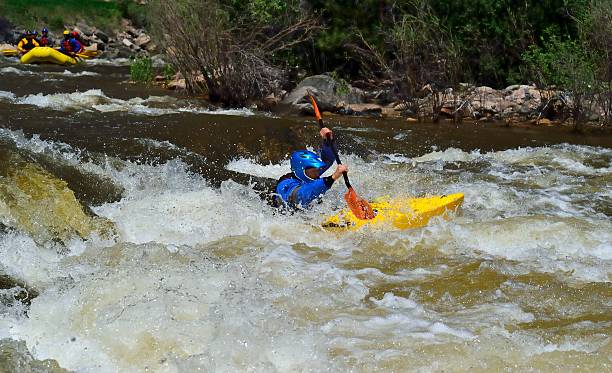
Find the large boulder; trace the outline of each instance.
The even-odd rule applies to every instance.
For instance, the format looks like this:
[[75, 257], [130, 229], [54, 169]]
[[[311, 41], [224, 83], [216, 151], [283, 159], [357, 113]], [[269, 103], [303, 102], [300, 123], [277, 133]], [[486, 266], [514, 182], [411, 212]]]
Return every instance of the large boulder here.
[[317, 101], [320, 110], [333, 112], [343, 108], [348, 105], [353, 104], [358, 104], [363, 102], [364, 95], [362, 91], [344, 82], [339, 82], [327, 75], [314, 75], [306, 78], [293, 90], [283, 99], [282, 104], [289, 105], [296, 111], [305, 114], [311, 114], [313, 111], [308, 96], [309, 92], [313, 94]]
[[501, 92], [490, 87], [482, 86], [474, 89], [474, 90], [470, 99], [470, 104], [476, 113], [475, 116], [478, 117], [493, 115], [497, 115], [508, 107], [508, 102], [505, 101]]
[[527, 85], [512, 85], [503, 90], [502, 93], [506, 101], [510, 102], [514, 112], [522, 115], [528, 117], [536, 114], [542, 102], [541, 92], [536, 87]]

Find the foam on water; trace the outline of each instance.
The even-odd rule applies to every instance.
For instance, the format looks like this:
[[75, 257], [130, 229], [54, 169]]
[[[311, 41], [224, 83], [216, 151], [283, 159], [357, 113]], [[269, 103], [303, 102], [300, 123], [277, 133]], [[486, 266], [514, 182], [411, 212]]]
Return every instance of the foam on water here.
[[5, 67], [0, 69], [0, 74], [10, 74], [22, 76], [27, 75], [34, 75], [35, 73], [31, 71], [27, 70], [19, 69], [12, 67], [8, 66], [10, 67]]
[[14, 100], [16, 96], [11, 92], [5, 91], [1, 91], [0, 89], [0, 99], [7, 101], [11, 101]]
[[67, 77], [74, 77], [93, 76], [99, 76], [100, 74], [95, 72], [87, 71], [83, 71], [76, 73], [72, 72], [68, 70], [64, 70], [61, 74], [62, 76]]
[[104, 66], [128, 66], [131, 64], [131, 60], [127, 58], [116, 58], [112, 59], [100, 58], [95, 58], [93, 59], [87, 60], [87, 64], [97, 66], [95, 65]]
[[174, 114], [183, 112], [203, 114], [242, 116], [250, 116], [255, 114], [246, 108], [240, 109], [222, 109], [212, 110], [201, 107], [195, 107], [191, 104], [169, 96], [151, 96], [146, 99], [138, 97], [126, 100], [108, 97], [100, 89], [92, 89], [84, 92], [60, 93], [46, 95], [41, 93], [22, 97], [17, 97], [9, 92], [1, 91], [0, 98], [19, 105], [29, 105], [61, 111], [95, 111], [103, 113], [112, 112], [124, 112], [141, 115], [154, 116]]
[[[604, 361], [610, 339], [595, 333], [579, 333], [580, 328], [599, 328], [596, 320], [590, 325], [581, 324], [559, 336], [521, 326], [539, 321], [528, 290], [521, 289], [520, 276], [553, 274], [566, 288], [607, 284], [610, 277], [612, 227], [609, 219], [588, 196], [594, 191], [602, 198], [610, 198], [609, 188], [598, 179], [609, 176], [611, 151], [599, 148], [564, 146], [485, 153], [452, 149], [411, 159], [398, 153], [367, 161], [350, 154], [341, 154], [350, 166], [354, 187], [367, 196], [432, 194], [465, 191], [464, 211], [451, 222], [438, 221], [422, 229], [390, 232], [373, 229], [336, 236], [320, 230], [319, 221], [334, 208], [342, 205], [343, 184], [335, 185], [321, 204], [309, 211], [280, 215], [260, 201], [251, 189], [228, 181], [215, 190], [179, 160], [153, 166], [118, 160], [84, 162], [78, 150], [3, 129], [0, 134], [11, 137], [20, 147], [61, 158], [87, 170], [103, 174], [126, 189], [122, 201], [92, 207], [96, 213], [115, 222], [120, 235], [114, 245], [93, 240], [74, 245], [69, 256], [39, 249], [31, 239], [18, 232], [3, 235], [0, 244], [1, 271], [43, 290], [30, 306], [27, 319], [17, 312], [1, 312], [0, 326], [14, 339], [23, 339], [36, 357], [56, 359], [64, 368], [87, 372], [150, 370], [157, 371], [339, 371], [546, 370], [577, 364], [588, 369]], [[231, 161], [227, 169], [275, 178], [289, 171], [288, 161], [264, 165], [242, 158]], [[477, 263], [474, 274], [482, 270], [485, 282], [456, 271], [457, 263]], [[444, 278], [450, 288], [439, 290], [434, 286]], [[152, 146], [175, 148], [173, 143], [151, 142]], [[574, 311], [572, 302], [563, 306]]]
[[[100, 74], [95, 72], [89, 71], [83, 71], [75, 73], [68, 70], [64, 70], [63, 72], [33, 71], [28, 69], [20, 69], [13, 67], [9, 66], [9, 67], [0, 68], [0, 74], [6, 74], [22, 76], [39, 75], [60, 77], [63, 78], [81, 77], [88, 76], [99, 76]], [[58, 79], [46, 79], [46, 81], [55, 81]]]
[[225, 167], [229, 170], [239, 172], [255, 176], [262, 177], [274, 178], [276, 179], [289, 172], [290, 168], [289, 160], [287, 160], [279, 164], [271, 164], [263, 165], [255, 163], [250, 159], [241, 158], [232, 161]]

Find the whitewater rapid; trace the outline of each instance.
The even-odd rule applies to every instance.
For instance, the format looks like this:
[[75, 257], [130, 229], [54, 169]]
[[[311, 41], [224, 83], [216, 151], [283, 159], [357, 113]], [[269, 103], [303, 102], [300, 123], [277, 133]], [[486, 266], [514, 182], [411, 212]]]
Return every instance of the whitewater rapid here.
[[[153, 166], [109, 157], [103, 162], [68, 145], [3, 129], [1, 136], [12, 139], [20, 149], [48, 156], [109, 179], [124, 189], [121, 200], [91, 207], [95, 213], [116, 225], [116, 235], [107, 239], [94, 234], [86, 239], [73, 238], [62, 252], [52, 245], [41, 246], [17, 227], [2, 234], [0, 242], [0, 270], [39, 292], [29, 306], [14, 300], [17, 288], [2, 290], [0, 308], [0, 339], [23, 340], [35, 359], [55, 359], [63, 368], [79, 372], [156, 371], [278, 372], [299, 371], [558, 371], [570, 366], [583, 371], [605, 371], [610, 363], [610, 319], [604, 316], [609, 307], [612, 229], [610, 218], [612, 150], [571, 144], [490, 152], [444, 149], [411, 158], [401, 154], [381, 154], [369, 160], [350, 154], [341, 154], [350, 166], [353, 183], [365, 197], [465, 192], [463, 211], [451, 221], [435, 221], [423, 229], [390, 232], [373, 229], [337, 235], [323, 231], [319, 225], [325, 215], [342, 205], [343, 186], [338, 184], [314, 210], [280, 215], [260, 200], [251, 189], [228, 180], [215, 189], [178, 159]], [[249, 158], [235, 158], [226, 168], [259, 176], [276, 177], [287, 171], [288, 163], [261, 163]]]
[[0, 60], [0, 371], [107, 372], [512, 372], [611, 372], [612, 347], [612, 151], [605, 136], [575, 135], [561, 129], [510, 128], [495, 124], [408, 123], [402, 120], [324, 116], [337, 135], [342, 159], [349, 165], [352, 185], [367, 199], [465, 193], [462, 209], [450, 220], [435, 219], [421, 229], [391, 231], [374, 227], [338, 234], [325, 231], [320, 225], [325, 217], [344, 207], [344, 184], [337, 183], [313, 209], [287, 214], [272, 209], [238, 175], [275, 179], [289, 171], [288, 151], [317, 145], [317, 123], [310, 118], [273, 116], [248, 109], [215, 109], [180, 94], [129, 82], [128, 60], [93, 60], [76, 68], [19, 65], [16, 60]]

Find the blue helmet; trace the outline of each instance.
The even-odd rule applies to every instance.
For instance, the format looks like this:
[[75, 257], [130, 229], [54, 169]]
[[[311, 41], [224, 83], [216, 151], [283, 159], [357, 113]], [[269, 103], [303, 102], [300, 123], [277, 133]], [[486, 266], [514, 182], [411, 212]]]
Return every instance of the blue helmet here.
[[38, 32], [35, 30], [33, 30], [32, 33], [32, 35], [36, 35], [34, 36], [38, 35]]
[[47, 34], [48, 33], [48, 29], [46, 27], [42, 29], [42, 34]]
[[312, 152], [304, 150], [299, 150], [301, 151], [296, 151], [291, 154], [290, 164], [293, 172], [297, 178], [305, 182], [308, 182], [316, 180], [309, 177], [305, 174], [305, 170], [309, 168], [314, 168], [319, 169], [326, 166], [326, 163], [316, 154]]

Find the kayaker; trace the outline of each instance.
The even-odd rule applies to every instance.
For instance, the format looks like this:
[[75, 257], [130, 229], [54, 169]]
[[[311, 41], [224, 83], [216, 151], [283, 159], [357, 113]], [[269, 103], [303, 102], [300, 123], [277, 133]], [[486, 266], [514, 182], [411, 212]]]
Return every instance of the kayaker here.
[[334, 182], [341, 177], [343, 173], [348, 171], [348, 167], [344, 164], [338, 165], [332, 175], [322, 178], [321, 175], [331, 167], [335, 159], [333, 150], [329, 140], [327, 142], [327, 136], [333, 136], [332, 131], [325, 127], [320, 130], [320, 135], [324, 141], [319, 154], [305, 150], [301, 150], [293, 152], [290, 160], [292, 172], [281, 177], [276, 184], [275, 193], [275, 205], [279, 207], [286, 206], [293, 208], [308, 207], [310, 203], [319, 198], [330, 189]]
[[41, 47], [49, 47], [53, 44], [48, 35], [48, 30], [47, 28], [43, 28], [41, 32], [41, 37], [39, 43]]
[[28, 52], [32, 49], [36, 47], [39, 47], [39, 43], [36, 41], [34, 32], [27, 30], [29, 31], [26, 31], [25, 35], [19, 42], [17, 46], [17, 49], [23, 54], [27, 53]]
[[60, 50], [63, 53], [72, 57], [74, 57], [78, 53], [82, 51], [83, 47], [80, 42], [72, 37], [71, 33], [67, 29], [63, 33], [64, 38], [61, 43]]

